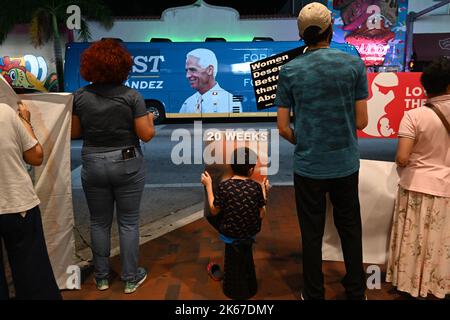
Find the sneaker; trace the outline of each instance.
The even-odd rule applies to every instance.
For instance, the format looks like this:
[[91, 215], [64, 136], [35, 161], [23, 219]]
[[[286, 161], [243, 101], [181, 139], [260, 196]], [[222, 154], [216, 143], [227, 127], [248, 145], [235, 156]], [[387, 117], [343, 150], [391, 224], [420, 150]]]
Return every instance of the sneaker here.
[[146, 280], [147, 276], [147, 272], [145, 268], [139, 267], [137, 271], [136, 277], [135, 281], [127, 281], [125, 282], [125, 286], [124, 293], [129, 294], [135, 292], [140, 285]]
[[94, 278], [94, 281], [98, 290], [103, 291], [108, 289], [109, 287], [109, 282], [107, 278], [100, 279]]

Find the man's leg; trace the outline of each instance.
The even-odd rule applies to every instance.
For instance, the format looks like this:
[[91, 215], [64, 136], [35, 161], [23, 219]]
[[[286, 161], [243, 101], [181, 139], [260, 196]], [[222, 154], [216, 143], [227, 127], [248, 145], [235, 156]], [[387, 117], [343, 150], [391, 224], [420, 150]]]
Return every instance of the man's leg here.
[[333, 212], [334, 222], [339, 234], [341, 242], [346, 269], [346, 275], [342, 282], [346, 290], [347, 297], [350, 299], [364, 299], [366, 286], [365, 281], [365, 274], [363, 265], [362, 250], [362, 231], [358, 190], [358, 180], [359, 171], [349, 176], [331, 180], [330, 185], [330, 199], [333, 205]]
[[303, 257], [303, 276], [304, 282], [303, 297], [306, 299], [324, 299], [325, 293], [322, 269], [322, 240], [324, 232], [326, 207], [326, 180], [317, 180], [304, 177], [294, 174], [294, 182], [297, 208], [297, 212], [301, 230]]
[[39, 207], [28, 210], [25, 218], [20, 214], [10, 214], [4, 215], [2, 222], [4, 225], [4, 240], [11, 268], [17, 299], [22, 299], [29, 300], [33, 299], [46, 300], [57, 300], [61, 299], [61, 294], [57, 285], [49, 258], [45, 241]]

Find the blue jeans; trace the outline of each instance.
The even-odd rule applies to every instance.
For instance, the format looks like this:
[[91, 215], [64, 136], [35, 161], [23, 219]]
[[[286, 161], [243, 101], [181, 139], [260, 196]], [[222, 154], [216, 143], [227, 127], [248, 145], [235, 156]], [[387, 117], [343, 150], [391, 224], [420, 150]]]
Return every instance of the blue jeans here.
[[121, 150], [99, 153], [82, 154], [82, 169], [81, 174], [82, 184], [90, 213], [92, 249], [95, 269], [94, 274], [97, 279], [106, 278], [109, 273], [110, 239], [114, 208], [116, 206], [120, 243], [120, 256], [122, 267], [122, 281], [134, 281], [136, 277], [139, 251], [139, 211], [141, 198], [145, 183], [145, 167], [143, 163], [143, 156], [140, 149], [136, 148], [136, 158], [123, 160]]

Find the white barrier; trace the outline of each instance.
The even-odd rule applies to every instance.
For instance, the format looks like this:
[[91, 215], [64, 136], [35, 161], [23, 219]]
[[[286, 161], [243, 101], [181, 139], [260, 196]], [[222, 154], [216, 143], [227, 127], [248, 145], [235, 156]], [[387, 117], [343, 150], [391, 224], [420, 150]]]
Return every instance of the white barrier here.
[[14, 107], [19, 97], [28, 106], [31, 113], [31, 121], [36, 135], [44, 150], [44, 161], [42, 165], [34, 168], [32, 173], [36, 192], [41, 202], [40, 207], [47, 247], [55, 276], [60, 289], [67, 289], [66, 283], [69, 276], [66, 272], [68, 266], [74, 264], [75, 259], [75, 243], [73, 233], [74, 220], [73, 215], [70, 164], [70, 131], [73, 96], [67, 93], [47, 93], [16, 96], [14, 92], [0, 75], [0, 102], [7, 103]]
[[28, 106], [32, 115], [31, 119], [36, 135], [44, 149], [44, 164], [34, 169], [35, 188], [38, 196], [41, 201], [40, 207], [47, 247], [55, 276], [60, 289], [66, 289], [66, 281], [69, 275], [65, 273], [69, 265], [73, 265], [75, 260], [75, 243], [73, 233], [74, 220], [73, 213], [70, 164], [70, 132], [73, 95], [66, 93], [47, 93], [43, 94], [22, 95], [21, 98]]
[[[365, 263], [378, 264], [384, 264], [387, 260], [387, 253], [389, 242], [389, 238], [395, 198], [397, 193], [398, 183], [398, 175], [396, 169], [396, 164], [392, 162], [388, 162], [365, 160], [361, 160], [361, 165], [359, 177], [359, 193], [361, 209], [363, 240], [363, 259]], [[331, 201], [327, 202], [327, 214], [325, 232], [323, 242], [322, 255], [324, 260], [339, 261], [343, 261], [343, 257], [340, 240], [333, 221]]]

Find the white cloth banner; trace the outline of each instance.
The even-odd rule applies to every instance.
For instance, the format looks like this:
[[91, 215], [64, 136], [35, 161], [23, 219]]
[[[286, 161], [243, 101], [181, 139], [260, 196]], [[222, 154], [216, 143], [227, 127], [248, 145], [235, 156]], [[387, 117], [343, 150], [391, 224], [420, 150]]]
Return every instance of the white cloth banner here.
[[45, 238], [54, 274], [60, 289], [67, 289], [66, 283], [69, 276], [66, 272], [69, 265], [73, 265], [75, 261], [75, 243], [73, 233], [74, 219], [73, 214], [70, 165], [70, 132], [73, 95], [66, 93], [49, 93], [20, 95], [19, 98], [4, 80], [0, 76], [0, 102], [7, 103], [17, 110], [17, 100], [22, 100], [28, 107], [31, 113], [31, 121], [36, 135], [44, 150], [44, 161], [42, 165], [34, 168], [32, 175], [36, 192], [41, 202], [39, 206], [42, 218]]
[[0, 103], [4, 103], [7, 104], [13, 108], [13, 109], [17, 110], [17, 104], [20, 100], [17, 95], [8, 83], [3, 77], [0, 73]]
[[60, 289], [65, 289], [68, 276], [66, 272], [68, 266], [74, 264], [75, 252], [75, 243], [73, 234], [74, 220], [73, 213], [70, 164], [70, 135], [73, 95], [66, 93], [47, 93], [43, 94], [21, 95], [21, 99], [26, 103], [32, 115], [31, 120], [36, 135], [44, 150], [44, 164], [35, 168], [34, 174], [35, 188], [38, 196], [41, 201], [40, 207], [47, 247], [55, 276]]
[[[367, 160], [361, 160], [361, 165], [359, 175], [359, 195], [361, 208], [363, 252], [363, 259], [364, 263], [378, 264], [384, 264], [387, 260], [387, 255], [390, 231], [399, 178], [396, 170], [397, 166], [394, 162], [387, 162]], [[323, 240], [322, 256], [324, 260], [339, 261], [343, 261], [343, 257], [340, 240], [336, 229], [334, 225], [331, 202], [327, 200], [327, 212], [325, 232]]]

